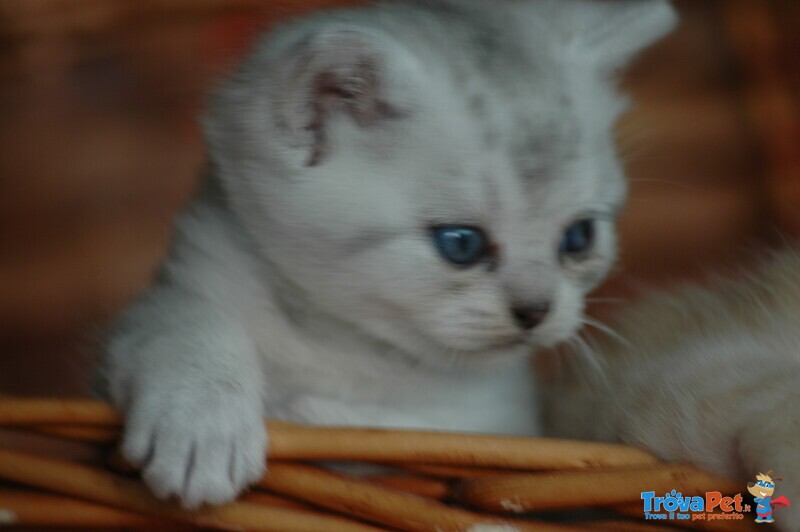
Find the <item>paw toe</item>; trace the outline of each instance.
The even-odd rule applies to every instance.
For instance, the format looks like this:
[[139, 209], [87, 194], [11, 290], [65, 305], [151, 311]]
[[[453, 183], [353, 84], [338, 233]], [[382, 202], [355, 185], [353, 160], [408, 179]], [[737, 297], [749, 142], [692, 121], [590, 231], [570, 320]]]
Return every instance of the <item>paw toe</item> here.
[[136, 416], [129, 419], [125, 432], [122, 444], [121, 451], [126, 460], [133, 465], [141, 468], [145, 466], [151, 458], [153, 453], [153, 437], [155, 430], [154, 424], [149, 422], [141, 416]]
[[244, 486], [233, 482], [228, 474], [228, 463], [231, 451], [219, 442], [210, 444], [206, 443], [198, 448], [196, 464], [188, 474], [184, 491], [182, 495], [182, 503], [186, 508], [193, 509], [205, 503], [214, 504], [221, 504], [232, 501]]
[[246, 486], [259, 480], [263, 477], [266, 469], [265, 464], [265, 458], [267, 443], [266, 431], [260, 431], [251, 433], [245, 438], [236, 442], [235, 443], [230, 457], [228, 471], [229, 477], [234, 484], [241, 486]]
[[165, 498], [175, 495], [180, 495], [184, 489], [188, 472], [195, 468], [195, 454], [191, 438], [181, 438], [179, 434], [161, 436], [154, 448], [154, 454], [143, 470], [142, 476], [155, 495], [161, 498]]
[[155, 495], [160, 498], [177, 496], [185, 508], [193, 509], [205, 504], [223, 504], [231, 501], [250, 484], [261, 478], [265, 469], [267, 437], [259, 409], [253, 407], [250, 401], [232, 400], [207, 405], [177, 408], [173, 406], [161, 410], [149, 403], [130, 412], [123, 448], [124, 457], [142, 469], [142, 477]]

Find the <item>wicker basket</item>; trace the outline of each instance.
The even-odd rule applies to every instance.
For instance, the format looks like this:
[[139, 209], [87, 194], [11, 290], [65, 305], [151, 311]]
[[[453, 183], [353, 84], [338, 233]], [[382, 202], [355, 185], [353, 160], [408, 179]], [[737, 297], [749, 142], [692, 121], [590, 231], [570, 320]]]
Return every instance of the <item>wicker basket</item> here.
[[[173, 504], [156, 500], [116, 454], [115, 445], [121, 423], [118, 414], [106, 404], [84, 400], [0, 399], [0, 426], [6, 432], [34, 434], [34, 438], [85, 446], [102, 459], [91, 464], [6, 448], [0, 449], [0, 478], [7, 483], [0, 491], [0, 522], [30, 527], [103, 527], [189, 529], [196, 528], [292, 531], [431, 530], [481, 530], [483, 525], [497, 525], [499, 530], [647, 530], [676, 528], [644, 523], [640, 495], [642, 491], [668, 492], [674, 488], [689, 496], [712, 491], [741, 492], [739, 485], [683, 465], [661, 463], [649, 454], [628, 446], [563, 440], [408, 431], [311, 427], [270, 420], [269, 472], [255, 488], [230, 505], [186, 513]], [[312, 464], [319, 461], [356, 462], [387, 465], [390, 472], [371, 476], [348, 476]], [[687, 526], [716, 530], [749, 529], [754, 524], [748, 522], [694, 522]], [[576, 509], [595, 509], [588, 520], [575, 520]], [[554, 512], [562, 517], [554, 523]]]

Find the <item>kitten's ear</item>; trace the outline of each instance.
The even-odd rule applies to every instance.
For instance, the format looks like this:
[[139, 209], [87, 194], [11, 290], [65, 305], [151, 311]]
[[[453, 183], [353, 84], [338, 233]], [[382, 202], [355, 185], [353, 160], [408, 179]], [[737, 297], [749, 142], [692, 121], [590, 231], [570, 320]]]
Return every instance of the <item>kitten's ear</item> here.
[[328, 145], [329, 127], [332, 120], [346, 115], [360, 128], [369, 128], [404, 115], [408, 107], [408, 92], [409, 76], [402, 71], [409, 69], [409, 57], [383, 38], [371, 35], [361, 29], [329, 28], [312, 35], [290, 49], [289, 67], [283, 73], [275, 103], [288, 134], [309, 148], [308, 166], [317, 165], [324, 158]]
[[677, 24], [678, 17], [669, 0], [610, 0], [586, 2], [576, 6], [576, 11], [581, 10], [582, 14], [574, 13], [580, 19], [577, 24], [575, 37], [581, 53], [588, 55], [597, 67], [603, 72], [612, 72], [628, 63], [634, 56], [672, 31]]

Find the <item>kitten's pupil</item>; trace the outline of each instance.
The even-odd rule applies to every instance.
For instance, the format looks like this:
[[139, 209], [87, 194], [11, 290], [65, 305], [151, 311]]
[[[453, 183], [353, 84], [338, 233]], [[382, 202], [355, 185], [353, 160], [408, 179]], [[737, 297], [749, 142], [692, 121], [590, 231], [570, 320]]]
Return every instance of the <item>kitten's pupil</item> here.
[[562, 256], [566, 256], [572, 258], [582, 258], [581, 256], [586, 254], [591, 248], [594, 242], [595, 231], [594, 220], [590, 219], [583, 219], [575, 222], [567, 228], [562, 238], [559, 248], [559, 252]]
[[487, 239], [482, 230], [469, 226], [437, 226], [432, 230], [434, 243], [441, 256], [450, 263], [461, 266], [467, 266], [477, 263], [487, 255]]

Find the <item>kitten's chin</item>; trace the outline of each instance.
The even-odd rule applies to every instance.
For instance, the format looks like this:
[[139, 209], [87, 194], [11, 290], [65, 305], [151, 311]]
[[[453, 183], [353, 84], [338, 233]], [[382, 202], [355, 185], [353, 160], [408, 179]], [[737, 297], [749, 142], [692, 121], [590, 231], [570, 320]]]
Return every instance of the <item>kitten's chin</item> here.
[[529, 343], [522, 340], [515, 340], [467, 349], [450, 347], [441, 345], [427, 353], [424, 357], [425, 362], [431, 366], [449, 370], [475, 370], [488, 369], [512, 363], [522, 358], [532, 355], [536, 348]]
[[523, 358], [532, 356], [537, 350], [547, 348], [567, 340], [575, 334], [581, 321], [579, 316], [569, 320], [560, 319], [556, 323], [544, 324], [540, 329], [526, 333], [521, 332], [498, 335], [479, 334], [476, 330], [462, 329], [456, 334], [451, 330], [444, 331], [416, 326], [397, 320], [391, 323], [384, 320], [370, 323], [371, 327], [360, 330], [384, 347], [379, 350], [392, 357], [402, 356], [412, 365], [447, 371], [460, 370], [466, 371], [487, 369], [513, 363]]
[[551, 348], [568, 340], [577, 334], [579, 320], [574, 324], [566, 324], [560, 329], [554, 329], [540, 332], [539, 334], [518, 336], [493, 342], [489, 341], [470, 345], [452, 344], [442, 341], [436, 343], [440, 348], [433, 351], [441, 354], [432, 358], [445, 359], [447, 365], [468, 368], [477, 368], [490, 367], [512, 362], [520, 358], [534, 354], [537, 350]]
[[558, 330], [541, 331], [541, 334], [527, 335], [518, 335], [510, 338], [488, 339], [478, 342], [464, 342], [462, 338], [455, 339], [434, 337], [417, 331], [413, 342], [405, 341], [402, 348], [414, 361], [436, 369], [447, 370], [478, 371], [484, 369], [489, 369], [513, 363], [522, 358], [531, 356], [538, 350], [552, 347], [570, 339], [578, 331], [576, 327], [563, 327]]

